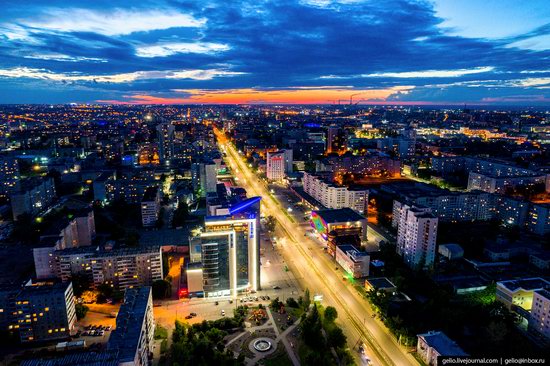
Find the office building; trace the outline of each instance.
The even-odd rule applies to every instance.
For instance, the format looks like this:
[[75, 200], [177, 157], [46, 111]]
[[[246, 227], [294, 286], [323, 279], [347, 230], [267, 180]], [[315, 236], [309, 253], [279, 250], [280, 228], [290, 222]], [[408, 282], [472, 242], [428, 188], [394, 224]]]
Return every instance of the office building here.
[[152, 289], [148, 286], [143, 287], [126, 289], [124, 296], [124, 302], [119, 309], [116, 320], [116, 328], [112, 331], [107, 344], [107, 351], [118, 351], [118, 365], [123, 366], [147, 366], [152, 364], [152, 358], [154, 339], [155, 322], [153, 312]]
[[433, 331], [423, 334], [419, 334], [417, 337], [417, 352], [421, 359], [429, 366], [436, 366], [439, 364], [437, 358], [441, 356], [451, 356], [455, 357], [464, 356], [469, 356], [459, 346], [444, 333], [440, 331]]
[[353, 278], [361, 278], [369, 276], [369, 269], [370, 257], [367, 253], [359, 251], [357, 248], [351, 245], [342, 245], [336, 247], [335, 261], [344, 269], [344, 271], [348, 274]]
[[367, 219], [350, 208], [343, 208], [339, 209], [331, 209], [312, 211], [310, 220], [310, 224], [321, 238], [328, 242], [330, 236], [334, 231], [338, 236], [338, 233], [358, 235], [360, 242], [363, 242], [367, 240]]
[[285, 176], [285, 151], [277, 151], [275, 152], [268, 152], [266, 162], [266, 174], [268, 180], [282, 180]]
[[335, 126], [330, 126], [327, 130], [327, 147], [326, 151], [327, 155], [333, 153], [341, 155], [347, 151], [347, 138], [345, 130]]
[[69, 282], [65, 283], [41, 283], [29, 284], [23, 287], [16, 297], [17, 324], [19, 325], [19, 333], [21, 342], [24, 343], [36, 341], [46, 341], [58, 339], [68, 338], [74, 328], [76, 320], [74, 297], [72, 283]]
[[21, 214], [28, 214], [32, 216], [36, 216], [42, 211], [47, 209], [53, 202], [56, 196], [54, 182], [52, 178], [36, 178], [32, 179], [23, 180], [20, 185], [20, 190], [11, 194], [10, 198], [13, 217], [15, 221]]
[[542, 289], [534, 291], [532, 305], [532, 307], [528, 324], [528, 329], [538, 335], [542, 336], [546, 341], [550, 341], [550, 289]]
[[206, 197], [208, 193], [212, 192], [216, 192], [217, 178], [217, 171], [218, 171], [216, 163], [211, 161], [204, 163], [194, 163], [191, 168], [192, 181], [194, 190], [197, 192], [199, 192], [201, 197]]
[[158, 124], [156, 128], [158, 139], [158, 149], [159, 155], [161, 162], [165, 164], [169, 164], [171, 159], [174, 157], [174, 145], [175, 127], [173, 124], [166, 122]]
[[[242, 291], [257, 291], [260, 287], [260, 267], [259, 236], [260, 197], [253, 197], [231, 206], [227, 215], [206, 217], [204, 230], [196, 237], [191, 239], [190, 248], [191, 263], [200, 263], [200, 266], [195, 265], [192, 270], [188, 270], [188, 283], [194, 283], [189, 274], [195, 275], [202, 270], [204, 295], [209, 297], [220, 296], [235, 296]], [[202, 290], [193, 288], [193, 292], [199, 292]]]
[[366, 214], [368, 203], [368, 190], [364, 189], [358, 189], [335, 185], [321, 175], [304, 172], [302, 180], [304, 191], [316, 200], [323, 206], [331, 209], [350, 208], [362, 214]]
[[21, 179], [19, 171], [19, 165], [17, 159], [8, 157], [0, 157], [0, 197], [9, 197], [10, 194], [17, 191], [19, 188]]
[[153, 186], [148, 188], [147, 188], [145, 192], [141, 201], [141, 213], [142, 223], [143, 227], [149, 227], [154, 226], [157, 222], [159, 218], [160, 208], [161, 205], [160, 190], [158, 186]]
[[496, 300], [501, 302], [510, 310], [514, 310], [523, 313], [522, 309], [529, 312], [532, 308], [534, 292], [536, 291], [550, 288], [550, 282], [540, 277], [535, 277], [533, 278], [529, 278], [514, 280], [501, 281], [497, 282], [496, 293]]
[[435, 257], [438, 219], [432, 214], [430, 208], [419, 208], [414, 206], [402, 205], [398, 213], [399, 216], [397, 242], [396, 251], [403, 259], [408, 266], [414, 269], [429, 269], [433, 266]]

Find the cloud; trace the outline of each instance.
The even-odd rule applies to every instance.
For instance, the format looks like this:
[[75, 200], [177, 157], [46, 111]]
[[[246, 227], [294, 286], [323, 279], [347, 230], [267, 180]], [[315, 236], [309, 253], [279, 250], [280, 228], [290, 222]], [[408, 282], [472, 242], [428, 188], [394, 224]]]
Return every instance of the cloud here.
[[210, 80], [217, 77], [223, 77], [240, 75], [241, 73], [217, 69], [197, 70], [158, 71], [138, 71], [127, 73], [96, 75], [88, 75], [76, 72], [68, 73], [57, 73], [44, 69], [35, 69], [23, 67], [8, 69], [0, 69], [0, 77], [9, 78], [25, 78], [64, 82], [77, 82], [116, 83], [128, 83], [140, 80], [163, 79], [181, 79], [204, 80]]
[[83, 61], [92, 62], [107, 62], [106, 59], [90, 57], [78, 56], [72, 56], [63, 54], [55, 53], [49, 54], [33, 54], [22, 56], [27, 59], [45, 60], [49, 61], [70, 62], [79, 62]]
[[80, 8], [52, 8], [44, 10], [44, 13], [27, 19], [22, 19], [17, 22], [33, 31], [76, 32], [91, 32], [108, 36], [127, 35], [136, 32], [144, 32], [182, 27], [199, 27], [205, 25], [206, 19], [202, 18], [198, 19], [188, 14], [182, 13], [173, 9], [154, 9], [144, 10], [122, 9], [112, 9], [102, 11]]
[[136, 55], [140, 57], [164, 57], [182, 53], [206, 53], [204, 54], [226, 51], [230, 48], [228, 45], [216, 43], [204, 42], [197, 42], [193, 43], [185, 42], [181, 42], [177, 43], [164, 43], [152, 45], [136, 46]]
[[329, 75], [320, 77], [320, 79], [337, 79], [360, 78], [379, 78], [383, 77], [388, 78], [455, 78], [467, 75], [483, 73], [493, 71], [495, 67], [478, 67], [471, 69], [445, 70], [408, 71], [406, 72], [386, 72], [367, 74], [363, 74], [347, 76]]

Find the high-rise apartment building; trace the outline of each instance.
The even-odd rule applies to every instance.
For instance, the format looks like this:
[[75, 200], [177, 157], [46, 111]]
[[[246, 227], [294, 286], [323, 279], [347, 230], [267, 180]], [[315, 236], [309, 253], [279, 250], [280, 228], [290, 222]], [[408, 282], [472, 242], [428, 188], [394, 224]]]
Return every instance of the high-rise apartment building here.
[[399, 217], [397, 241], [396, 251], [403, 259], [408, 266], [415, 269], [428, 269], [432, 267], [435, 259], [438, 220], [431, 212], [430, 208], [422, 208], [406, 205], [402, 205], [399, 211]]
[[145, 227], [149, 227], [154, 226], [157, 222], [159, 218], [161, 198], [160, 200], [160, 190], [158, 186], [153, 186], [146, 189], [141, 202], [141, 211], [142, 225]]
[[333, 153], [342, 154], [346, 152], [347, 148], [347, 139], [346, 132], [342, 129], [336, 126], [330, 126], [327, 130], [327, 146], [326, 153], [328, 154]]
[[528, 326], [530, 331], [532, 331], [538, 335], [540, 335], [550, 342], [550, 289], [542, 289], [534, 292], [531, 311]]
[[13, 158], [5, 157], [0, 157], [0, 197], [7, 197], [13, 192], [17, 191], [19, 187], [20, 182], [19, 165], [17, 159]]
[[175, 126], [169, 122], [159, 123], [156, 128], [158, 136], [158, 141], [159, 153], [160, 159], [162, 163], [169, 163], [170, 159], [174, 156], [174, 146]]
[[33, 216], [48, 208], [55, 198], [56, 196], [54, 182], [52, 178], [46, 178], [42, 179], [36, 178], [38, 179], [29, 179], [21, 182], [21, 187], [19, 191], [13, 193], [10, 197], [13, 217], [15, 221], [21, 214], [29, 214]]
[[17, 323], [19, 327], [20, 340], [24, 343], [35, 341], [45, 341], [57, 339], [68, 338], [75, 325], [76, 318], [73, 288], [71, 282], [65, 283], [43, 283], [29, 284], [23, 287], [16, 297], [15, 307], [17, 314]]

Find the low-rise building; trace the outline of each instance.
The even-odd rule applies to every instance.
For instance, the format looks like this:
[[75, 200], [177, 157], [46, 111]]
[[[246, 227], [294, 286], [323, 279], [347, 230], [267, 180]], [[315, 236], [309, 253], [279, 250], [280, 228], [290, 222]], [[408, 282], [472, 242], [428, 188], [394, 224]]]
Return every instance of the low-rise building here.
[[368, 291], [372, 290], [388, 292], [389, 293], [393, 293], [397, 291], [397, 288], [388, 278], [384, 277], [377, 277], [375, 278], [369, 278], [365, 280], [365, 290]]
[[369, 276], [369, 267], [370, 257], [367, 253], [359, 251], [358, 249], [351, 245], [336, 246], [336, 254], [335, 259], [338, 264], [350, 275], [354, 278], [361, 278]]
[[468, 356], [468, 354], [462, 350], [458, 344], [452, 340], [444, 333], [440, 331], [434, 331], [417, 335], [418, 340], [417, 345], [417, 353], [426, 364], [430, 366], [434, 366], [438, 365], [437, 358], [440, 356], [451, 356], [455, 357], [460, 356]]
[[546, 289], [550, 288], [550, 282], [540, 277], [536, 277], [534, 278], [528, 278], [516, 280], [501, 281], [497, 282], [496, 293], [496, 299], [504, 304], [508, 309], [513, 310], [517, 309], [521, 311], [519, 308], [528, 311], [532, 310], [533, 296], [535, 291]]
[[367, 219], [350, 208], [343, 208], [339, 209], [331, 209], [312, 211], [311, 215], [310, 224], [324, 240], [328, 240], [329, 235], [332, 231], [347, 230], [352, 229], [357, 232], [362, 241], [367, 240]]

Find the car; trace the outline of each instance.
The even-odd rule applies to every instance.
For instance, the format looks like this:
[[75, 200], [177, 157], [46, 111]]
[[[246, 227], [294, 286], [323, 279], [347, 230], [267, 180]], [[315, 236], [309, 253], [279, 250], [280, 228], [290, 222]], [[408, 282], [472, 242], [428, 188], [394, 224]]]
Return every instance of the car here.
[[232, 304], [233, 302], [233, 300], [229, 300], [229, 303]]
[[184, 318], [187, 319], [189, 319], [194, 318], [190, 315], [188, 315]]
[[219, 303], [217, 300], [215, 303], [216, 306], [220, 304]]
[[189, 314], [193, 317], [196, 317], [198, 315], [194, 312], [192, 312]]
[[279, 290], [281, 288], [278, 286], [273, 286], [274, 291], [275, 290]]
[[335, 270], [338, 270], [340, 268], [336, 267], [335, 266]]
[[221, 310], [221, 315], [224, 316], [226, 315], [225, 310]]
[[258, 297], [254, 297], [254, 301], [258, 301]]
[[266, 300], [270, 300], [270, 297], [268, 296], [266, 296]]
[[107, 326], [106, 330], [109, 331], [111, 331], [112, 327], [113, 326]]

